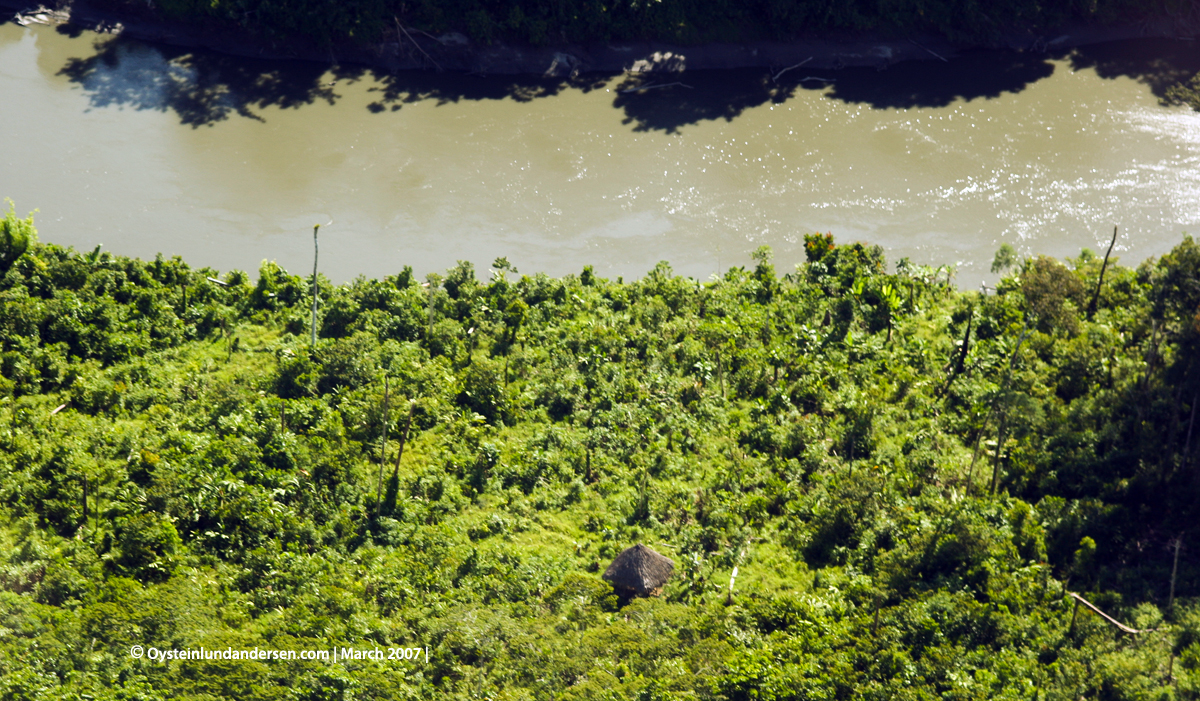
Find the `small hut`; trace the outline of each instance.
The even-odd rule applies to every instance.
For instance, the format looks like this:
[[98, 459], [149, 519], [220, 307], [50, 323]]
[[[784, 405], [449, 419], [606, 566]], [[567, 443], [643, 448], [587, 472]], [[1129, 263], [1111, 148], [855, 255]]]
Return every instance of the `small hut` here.
[[619, 594], [625, 596], [656, 596], [660, 594], [663, 586], [673, 572], [674, 564], [672, 560], [639, 543], [621, 552], [603, 573], [602, 578], [610, 583]]

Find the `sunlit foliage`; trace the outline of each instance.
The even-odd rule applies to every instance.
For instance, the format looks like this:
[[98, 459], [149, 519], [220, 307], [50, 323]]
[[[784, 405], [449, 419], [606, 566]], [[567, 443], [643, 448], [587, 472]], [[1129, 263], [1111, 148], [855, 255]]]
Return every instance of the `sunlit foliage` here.
[[[0, 698], [348, 699], [352, 698], [717, 699], [1175, 699], [1200, 694], [1199, 590], [1200, 449], [1200, 249], [1191, 238], [1135, 270], [1110, 264], [1091, 319], [1080, 309], [1097, 286], [1098, 259], [1016, 261], [995, 295], [956, 290], [949, 271], [900, 262], [890, 275], [880, 249], [812, 234], [799, 263], [756, 250], [752, 263], [706, 282], [679, 277], [663, 262], [637, 282], [607, 281], [588, 268], [579, 276], [522, 275], [501, 258], [487, 281], [465, 262], [421, 285], [411, 272], [338, 286], [319, 278], [320, 342], [308, 346], [307, 281], [265, 261], [258, 277], [191, 268], [179, 259], [136, 260], [33, 243], [0, 277]], [[429, 646], [430, 662], [153, 662], [128, 655], [130, 646], [297, 649], [343, 646]], [[622, 602], [598, 576], [614, 555], [640, 541], [673, 558], [677, 568], [662, 597]], [[1080, 592], [1130, 627], [1155, 631], [1129, 636], [1074, 604], [1067, 591]]]

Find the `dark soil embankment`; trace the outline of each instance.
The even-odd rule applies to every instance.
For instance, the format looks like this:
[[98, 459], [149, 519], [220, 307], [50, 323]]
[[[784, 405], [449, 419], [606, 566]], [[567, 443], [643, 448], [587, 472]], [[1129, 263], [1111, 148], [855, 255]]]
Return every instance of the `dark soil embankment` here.
[[[583, 72], [673, 73], [688, 70], [715, 70], [754, 67], [768, 68], [779, 74], [792, 69], [872, 66], [882, 69], [901, 61], [950, 59], [981, 44], [953, 43], [936, 36], [899, 38], [863, 33], [842, 33], [789, 41], [755, 41], [735, 44], [715, 43], [687, 46], [658, 42], [603, 42], [538, 47], [498, 42], [483, 45], [456, 31], [434, 35], [396, 23], [377, 41], [368, 43], [334, 42], [322, 46], [306, 38], [268, 39], [226, 22], [184, 22], [167, 20], [139, 5], [124, 5], [115, 11], [108, 5], [79, 0], [50, 8], [14, 0], [0, 0], [0, 6], [12, 11], [11, 19], [21, 23], [58, 24], [61, 31], [89, 30], [175, 46], [203, 48], [235, 56], [294, 59], [365, 65], [389, 71], [427, 69], [482, 74], [519, 74], [564, 77]], [[1022, 51], [1060, 52], [1076, 46], [1137, 37], [1189, 36], [1195, 27], [1166, 16], [1158, 20], [1107, 26], [1084, 24], [1062, 26], [1048, 32], [1011, 31], [986, 46]]]

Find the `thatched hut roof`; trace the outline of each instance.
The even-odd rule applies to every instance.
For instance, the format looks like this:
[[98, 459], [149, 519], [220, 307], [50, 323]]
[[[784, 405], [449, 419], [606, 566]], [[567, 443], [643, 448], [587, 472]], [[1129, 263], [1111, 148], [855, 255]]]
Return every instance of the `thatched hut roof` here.
[[674, 570], [674, 564], [672, 560], [639, 543], [621, 552], [603, 573], [602, 577], [617, 589], [639, 596], [657, 595]]

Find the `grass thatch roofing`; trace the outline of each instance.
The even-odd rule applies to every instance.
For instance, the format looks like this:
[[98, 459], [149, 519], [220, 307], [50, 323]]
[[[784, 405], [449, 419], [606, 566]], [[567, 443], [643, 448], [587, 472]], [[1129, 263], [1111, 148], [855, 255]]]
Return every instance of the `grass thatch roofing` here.
[[603, 573], [602, 577], [616, 588], [629, 591], [641, 596], [646, 596], [657, 592], [672, 574], [674, 569], [673, 561], [640, 543], [621, 552]]

